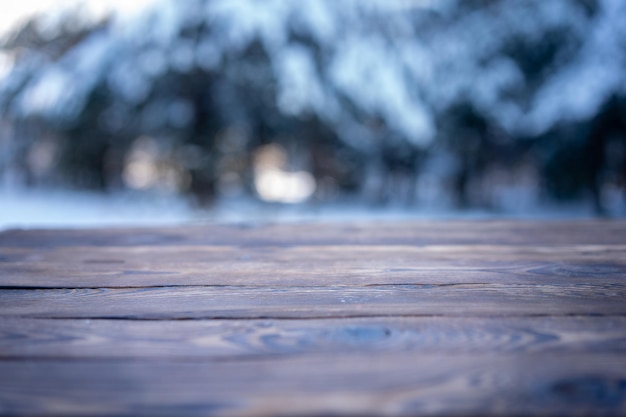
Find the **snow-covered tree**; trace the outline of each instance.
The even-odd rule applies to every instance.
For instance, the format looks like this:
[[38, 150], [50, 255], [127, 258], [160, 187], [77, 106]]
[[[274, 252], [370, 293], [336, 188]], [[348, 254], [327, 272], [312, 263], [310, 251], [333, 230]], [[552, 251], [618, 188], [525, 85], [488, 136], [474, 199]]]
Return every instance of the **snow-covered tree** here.
[[626, 6], [621, 0], [526, 0], [520, 1], [388, 0], [268, 0], [261, 3], [253, 0], [152, 0], [130, 10], [116, 8], [107, 13], [90, 13], [88, 4], [38, 16], [4, 34], [0, 63], [0, 110], [12, 159], [3, 163], [48, 178], [43, 155], [54, 147], [60, 166], [86, 185], [101, 187], [166, 183], [169, 187], [211, 197], [219, 193], [224, 181], [254, 190], [254, 153], [264, 145], [278, 142], [290, 160], [286, 169], [312, 172], [319, 186], [326, 179], [335, 190], [389, 188], [385, 180], [398, 175], [414, 179], [425, 172], [464, 200], [470, 178], [488, 178], [492, 164], [511, 165], [511, 154], [534, 153], [533, 164], [542, 165], [557, 150], [537, 141], [529, 145], [528, 138], [537, 138], [566, 123], [590, 124], [612, 95], [625, 94]]

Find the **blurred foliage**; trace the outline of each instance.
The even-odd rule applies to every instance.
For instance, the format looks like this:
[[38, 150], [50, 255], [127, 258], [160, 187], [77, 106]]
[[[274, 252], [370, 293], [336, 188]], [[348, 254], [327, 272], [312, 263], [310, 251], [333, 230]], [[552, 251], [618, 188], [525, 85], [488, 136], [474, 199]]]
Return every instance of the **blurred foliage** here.
[[[175, 1], [162, 0], [129, 19], [114, 14], [89, 23], [80, 19], [80, 10], [67, 12], [54, 25], [37, 15], [4, 37], [1, 54], [11, 63], [0, 79], [0, 175], [28, 185], [71, 185], [103, 190], [156, 189], [188, 195], [203, 205], [225, 196], [253, 195], [269, 201], [297, 202], [309, 199], [327, 200], [356, 195], [374, 202], [404, 201], [413, 204], [443, 200], [462, 206], [498, 206], [497, 189], [524, 187], [542, 198], [590, 200], [598, 212], [604, 211], [603, 194], [607, 188], [624, 190], [626, 179], [625, 35], [614, 23], [625, 17], [619, 2], [586, 0], [505, 2], [501, 1], [441, 1], [440, 7], [424, 7], [438, 2], [270, 2], [261, 13], [255, 2]], [[588, 80], [589, 67], [598, 73]]]

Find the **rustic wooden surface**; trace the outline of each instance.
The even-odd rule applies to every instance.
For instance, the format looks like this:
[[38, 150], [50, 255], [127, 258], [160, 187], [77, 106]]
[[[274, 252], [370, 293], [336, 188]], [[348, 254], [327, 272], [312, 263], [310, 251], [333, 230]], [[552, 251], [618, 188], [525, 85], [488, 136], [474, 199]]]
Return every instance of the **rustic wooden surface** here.
[[11, 230], [0, 233], [0, 415], [403, 415], [626, 415], [626, 221], [529, 222], [525, 221], [441, 221], [437, 222], [363, 224], [196, 226], [173, 228], [85, 230]]

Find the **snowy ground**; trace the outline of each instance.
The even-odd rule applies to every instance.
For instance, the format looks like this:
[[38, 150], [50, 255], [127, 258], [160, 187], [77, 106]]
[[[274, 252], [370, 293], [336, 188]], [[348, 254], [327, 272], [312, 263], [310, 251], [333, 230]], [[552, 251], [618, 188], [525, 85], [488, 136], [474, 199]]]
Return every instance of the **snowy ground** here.
[[110, 195], [64, 191], [0, 191], [0, 229], [16, 227], [78, 227], [120, 225], [141, 225], [174, 224], [189, 221], [192, 215], [191, 210], [182, 202], [167, 198], [127, 196], [122, 194], [116, 195]]
[[[182, 199], [160, 195], [143, 195], [120, 193], [110, 195], [70, 191], [44, 191], [0, 190], [0, 230], [14, 228], [95, 227], [169, 225], [215, 223], [266, 222], [306, 222], [367, 221], [388, 221], [457, 218], [537, 218], [544, 219], [593, 217], [591, 209], [586, 205], [540, 207], [517, 212], [509, 210], [492, 211], [480, 210], [459, 211], [444, 207], [409, 207], [400, 205], [374, 206], [354, 201], [347, 201], [330, 204], [305, 204], [299, 205], [267, 204], [245, 199], [222, 200], [211, 209], [203, 210], [195, 208]], [[626, 211], [623, 205], [611, 211], [612, 216], [626, 216]]]

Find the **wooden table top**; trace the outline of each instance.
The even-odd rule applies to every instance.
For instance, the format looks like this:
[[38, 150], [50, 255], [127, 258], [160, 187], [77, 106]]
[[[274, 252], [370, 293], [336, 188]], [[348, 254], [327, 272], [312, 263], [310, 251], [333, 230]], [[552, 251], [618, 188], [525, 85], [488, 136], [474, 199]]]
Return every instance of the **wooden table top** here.
[[238, 416], [279, 415], [626, 415], [626, 221], [454, 221], [346, 224], [229, 225], [87, 230], [11, 230], [0, 233], [0, 415], [211, 415]]

